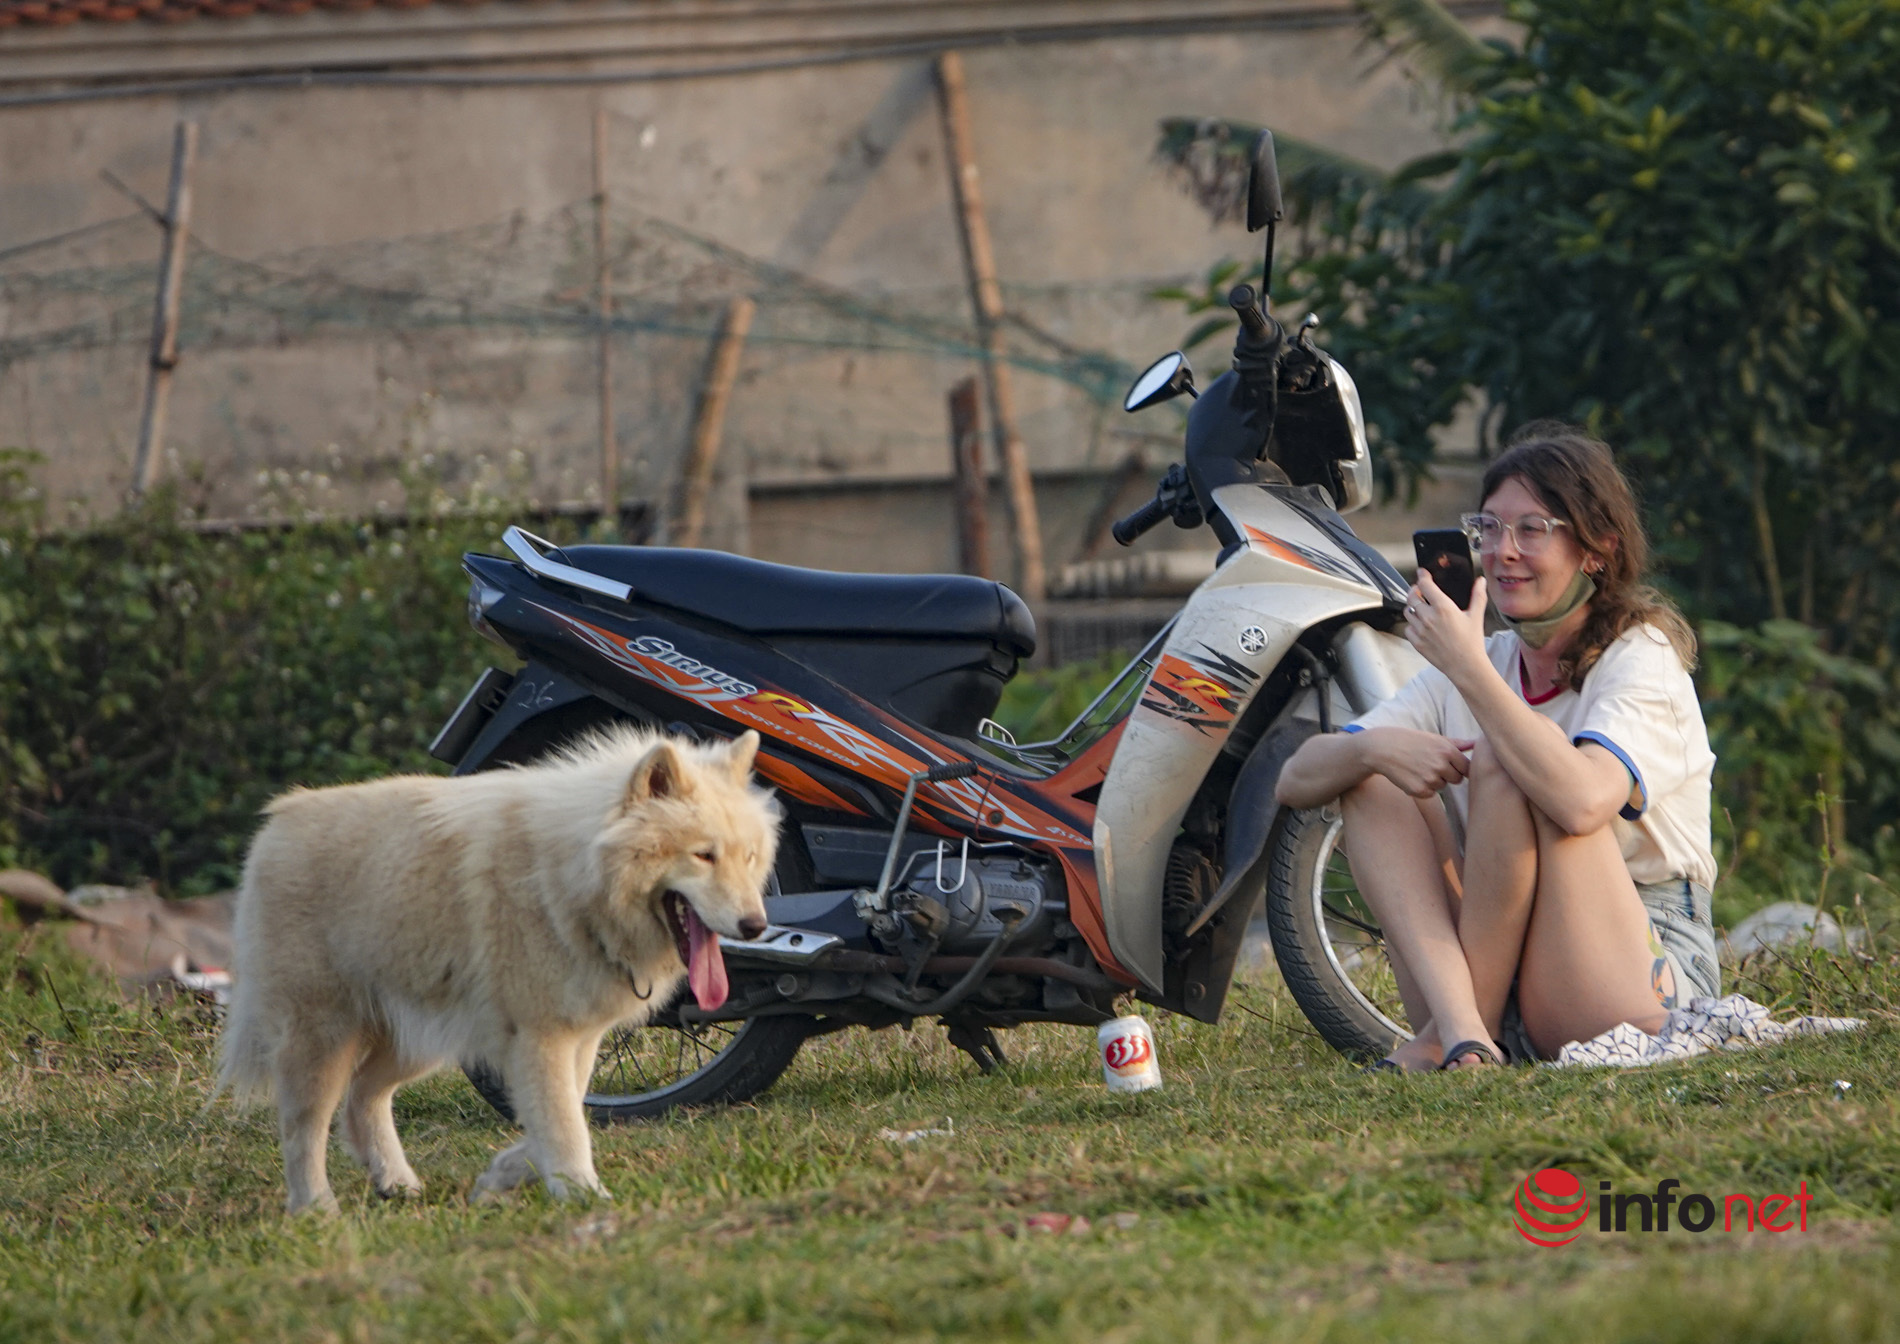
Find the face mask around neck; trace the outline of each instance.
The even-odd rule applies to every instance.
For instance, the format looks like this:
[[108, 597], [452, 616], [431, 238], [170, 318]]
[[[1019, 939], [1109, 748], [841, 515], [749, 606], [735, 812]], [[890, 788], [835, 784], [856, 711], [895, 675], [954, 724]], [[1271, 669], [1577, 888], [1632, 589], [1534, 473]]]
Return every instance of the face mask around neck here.
[[1594, 596], [1597, 590], [1595, 582], [1580, 568], [1562, 597], [1548, 610], [1537, 617], [1518, 620], [1499, 612], [1500, 619], [1527, 647], [1540, 650], [1553, 638], [1559, 625]]

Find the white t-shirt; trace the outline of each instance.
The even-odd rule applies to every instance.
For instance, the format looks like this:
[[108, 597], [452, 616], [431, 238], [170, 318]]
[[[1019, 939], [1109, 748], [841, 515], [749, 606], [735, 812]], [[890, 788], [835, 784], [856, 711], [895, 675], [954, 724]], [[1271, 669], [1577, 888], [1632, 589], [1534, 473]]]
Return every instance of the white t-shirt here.
[[[1693, 682], [1667, 637], [1647, 624], [1627, 631], [1604, 651], [1577, 693], [1566, 687], [1526, 703], [1562, 728], [1573, 743], [1597, 742], [1625, 764], [1633, 782], [1631, 797], [1612, 824], [1633, 881], [1639, 884], [1684, 879], [1712, 888], [1717, 870], [1711, 850], [1711, 780], [1714, 763]], [[1389, 726], [1406, 727], [1469, 741], [1484, 736], [1466, 704], [1443, 672], [1428, 666], [1396, 693], [1347, 726], [1346, 731]], [[1524, 695], [1520, 643], [1515, 633], [1504, 631], [1487, 637], [1486, 650], [1492, 664], [1509, 685]], [[1462, 781], [1443, 792], [1461, 841], [1468, 816], [1468, 785]]]

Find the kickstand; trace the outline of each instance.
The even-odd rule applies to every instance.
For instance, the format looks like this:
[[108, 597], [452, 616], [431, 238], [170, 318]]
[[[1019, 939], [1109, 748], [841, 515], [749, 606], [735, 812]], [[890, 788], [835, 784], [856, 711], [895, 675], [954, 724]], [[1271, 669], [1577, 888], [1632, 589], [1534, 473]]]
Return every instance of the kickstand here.
[[957, 1024], [948, 1026], [947, 1037], [950, 1044], [969, 1055], [976, 1063], [982, 1073], [988, 1075], [1008, 1062], [993, 1029], [986, 1026], [969, 1026]]

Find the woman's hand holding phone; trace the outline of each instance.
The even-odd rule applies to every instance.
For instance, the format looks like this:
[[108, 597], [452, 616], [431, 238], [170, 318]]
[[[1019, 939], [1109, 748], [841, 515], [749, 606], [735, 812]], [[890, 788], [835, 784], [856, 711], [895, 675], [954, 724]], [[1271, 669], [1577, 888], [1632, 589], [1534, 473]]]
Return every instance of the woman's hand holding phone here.
[[1457, 683], [1466, 672], [1489, 667], [1484, 641], [1484, 619], [1487, 606], [1486, 585], [1482, 575], [1474, 579], [1470, 606], [1463, 610], [1439, 588], [1428, 569], [1420, 569], [1417, 583], [1408, 593], [1406, 638], [1426, 660]]
[[1469, 606], [1477, 570], [1471, 544], [1465, 532], [1458, 528], [1421, 529], [1414, 533], [1414, 547], [1418, 568], [1431, 574], [1438, 587], [1461, 609]]

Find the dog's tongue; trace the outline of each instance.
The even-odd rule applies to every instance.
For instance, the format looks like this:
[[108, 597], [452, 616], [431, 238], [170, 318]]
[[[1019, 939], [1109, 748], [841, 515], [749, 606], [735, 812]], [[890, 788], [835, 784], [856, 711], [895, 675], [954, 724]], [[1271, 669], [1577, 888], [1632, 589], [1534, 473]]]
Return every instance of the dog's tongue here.
[[708, 1011], [720, 1008], [728, 997], [729, 983], [717, 937], [703, 922], [688, 904], [683, 903], [689, 942], [688, 974], [690, 986], [699, 1006]]

